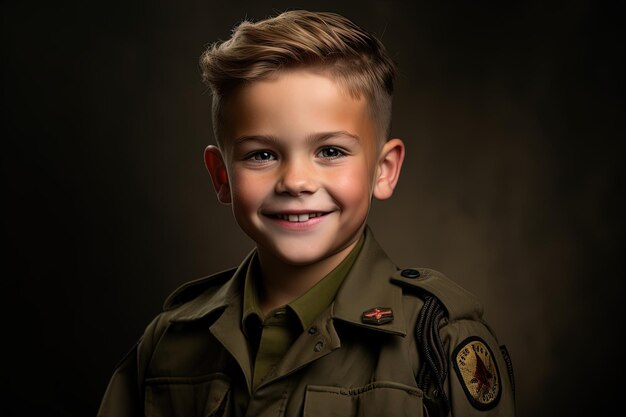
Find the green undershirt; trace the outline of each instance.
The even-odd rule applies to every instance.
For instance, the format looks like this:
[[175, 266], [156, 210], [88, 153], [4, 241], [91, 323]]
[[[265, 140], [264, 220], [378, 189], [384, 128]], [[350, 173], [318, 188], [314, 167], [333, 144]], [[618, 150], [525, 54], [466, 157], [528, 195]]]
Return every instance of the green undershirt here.
[[304, 294], [288, 304], [274, 309], [264, 317], [259, 307], [259, 293], [257, 280], [261, 279], [257, 256], [254, 257], [247, 270], [244, 287], [242, 323], [242, 328], [249, 341], [255, 356], [253, 372], [253, 391], [257, 388], [269, 371], [278, 364], [289, 348], [302, 332], [310, 326], [317, 316], [329, 307], [333, 301], [341, 284], [352, 266], [363, 245], [363, 235], [357, 244], [338, 266]]

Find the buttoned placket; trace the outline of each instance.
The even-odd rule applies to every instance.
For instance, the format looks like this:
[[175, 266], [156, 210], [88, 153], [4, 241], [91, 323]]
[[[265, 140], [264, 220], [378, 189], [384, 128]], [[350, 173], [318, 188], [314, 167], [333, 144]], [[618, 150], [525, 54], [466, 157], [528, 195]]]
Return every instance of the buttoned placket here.
[[282, 359], [265, 377], [253, 393], [250, 399], [246, 416], [272, 415], [268, 410], [269, 404], [278, 404], [274, 415], [281, 415], [281, 409], [284, 413], [284, 403], [290, 396], [291, 385], [289, 381], [289, 376], [331, 353], [341, 345], [338, 334], [335, 330], [332, 318], [332, 305], [313, 322], [311, 326], [301, 333]]

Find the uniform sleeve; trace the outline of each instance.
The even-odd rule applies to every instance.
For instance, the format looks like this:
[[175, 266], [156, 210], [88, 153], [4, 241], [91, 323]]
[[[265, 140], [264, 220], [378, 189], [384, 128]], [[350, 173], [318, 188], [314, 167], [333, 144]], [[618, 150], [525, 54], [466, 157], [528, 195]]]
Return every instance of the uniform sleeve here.
[[447, 396], [450, 402], [450, 416], [455, 417], [471, 417], [476, 416], [487, 417], [514, 417], [515, 413], [512, 368], [505, 359], [495, 336], [485, 324], [479, 321], [469, 320], [457, 320], [447, 324], [440, 332], [444, 344], [447, 348], [450, 362], [448, 372]]
[[140, 386], [138, 382], [138, 361], [137, 356], [139, 342], [133, 348], [118, 365], [110, 381], [100, 406], [97, 417], [134, 417], [143, 416], [140, 397]]

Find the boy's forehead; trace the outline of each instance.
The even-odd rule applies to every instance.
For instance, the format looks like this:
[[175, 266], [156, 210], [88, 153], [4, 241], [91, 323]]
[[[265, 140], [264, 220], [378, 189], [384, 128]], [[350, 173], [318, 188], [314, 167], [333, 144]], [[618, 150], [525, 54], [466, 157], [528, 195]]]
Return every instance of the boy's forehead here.
[[292, 136], [309, 135], [313, 132], [328, 131], [343, 131], [350, 132], [363, 139], [369, 138], [373, 133], [373, 123], [366, 98], [353, 98], [329, 76], [323, 73], [305, 70], [291, 70], [282, 72], [271, 78], [251, 82], [238, 88], [224, 100], [221, 115], [224, 137], [229, 142], [238, 137], [247, 135]]
[[331, 77], [323, 73], [306, 70], [290, 70], [280, 72], [272, 77], [254, 81], [244, 84], [234, 91], [228, 101], [230, 105], [235, 105], [237, 111], [251, 110], [257, 113], [268, 113], [273, 115], [287, 114], [290, 110], [313, 111], [320, 108], [339, 105], [343, 107], [347, 106], [352, 110], [359, 110], [367, 105], [364, 98], [354, 98]]

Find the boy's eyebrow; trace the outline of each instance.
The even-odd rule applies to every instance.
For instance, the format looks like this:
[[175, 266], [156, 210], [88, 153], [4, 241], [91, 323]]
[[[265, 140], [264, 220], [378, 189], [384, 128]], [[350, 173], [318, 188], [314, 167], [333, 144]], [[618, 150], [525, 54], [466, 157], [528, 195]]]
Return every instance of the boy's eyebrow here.
[[[306, 141], [310, 143], [320, 142], [337, 136], [346, 136], [357, 141], [361, 140], [358, 135], [345, 131], [332, 131], [330, 132], [320, 132], [308, 134], [306, 137]], [[245, 135], [234, 140], [236, 146], [248, 141], [255, 141], [273, 144], [280, 144], [280, 138], [274, 135]]]
[[233, 141], [235, 145], [239, 145], [245, 142], [250, 141], [256, 141], [268, 143], [273, 144], [278, 144], [280, 141], [278, 137], [273, 135], [246, 135], [237, 138]]
[[351, 133], [347, 131], [332, 131], [330, 132], [323, 132], [315, 133], [307, 135], [306, 140], [308, 142], [318, 142], [323, 141], [330, 138], [338, 136], [346, 136], [355, 140], [359, 141], [361, 140], [359, 136]]

